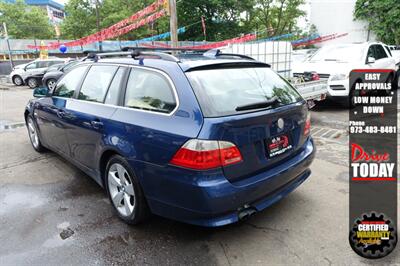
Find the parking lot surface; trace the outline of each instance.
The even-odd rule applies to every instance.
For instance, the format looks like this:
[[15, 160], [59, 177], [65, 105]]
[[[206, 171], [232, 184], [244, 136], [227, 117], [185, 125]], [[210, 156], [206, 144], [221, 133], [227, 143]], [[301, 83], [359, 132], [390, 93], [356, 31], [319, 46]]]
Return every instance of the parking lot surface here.
[[[317, 146], [317, 155], [312, 167], [312, 175], [304, 184], [286, 198], [269, 208], [245, 221], [225, 227], [212, 229], [188, 225], [154, 216], [147, 223], [136, 227], [126, 225], [114, 214], [105, 193], [94, 181], [61, 157], [51, 152], [37, 154], [30, 145], [26, 129], [22, 127], [24, 106], [33, 92], [25, 87], [0, 86], [0, 244], [0, 265], [123, 265], [269, 265], [284, 264], [325, 265], [374, 264], [374, 262], [361, 258], [352, 251], [348, 243], [348, 155], [346, 130], [348, 109], [329, 103], [317, 107], [312, 113], [313, 121], [313, 133]], [[400, 253], [398, 247], [393, 253], [378, 262], [385, 264], [400, 264]], [[11, 124], [15, 126], [4, 127]]]

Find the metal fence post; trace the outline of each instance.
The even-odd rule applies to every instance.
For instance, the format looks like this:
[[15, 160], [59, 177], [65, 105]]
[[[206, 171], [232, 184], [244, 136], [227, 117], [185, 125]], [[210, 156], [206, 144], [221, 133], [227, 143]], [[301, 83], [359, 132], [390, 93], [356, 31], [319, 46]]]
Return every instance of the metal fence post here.
[[9, 58], [9, 60], [11, 68], [12, 70], [14, 67], [13, 61], [12, 58], [12, 54], [10, 46], [8, 33], [6, 24], [7, 23], [3, 22], [3, 26], [5, 37], [7, 43]]

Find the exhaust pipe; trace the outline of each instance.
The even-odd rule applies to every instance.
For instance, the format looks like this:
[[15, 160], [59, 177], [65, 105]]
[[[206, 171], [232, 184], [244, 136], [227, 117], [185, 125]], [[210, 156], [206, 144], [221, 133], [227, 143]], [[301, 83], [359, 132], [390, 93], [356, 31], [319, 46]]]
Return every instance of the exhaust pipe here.
[[238, 216], [239, 220], [246, 220], [248, 218], [252, 215], [256, 213], [258, 211], [255, 208], [248, 205], [245, 205], [245, 206], [239, 209], [238, 212]]

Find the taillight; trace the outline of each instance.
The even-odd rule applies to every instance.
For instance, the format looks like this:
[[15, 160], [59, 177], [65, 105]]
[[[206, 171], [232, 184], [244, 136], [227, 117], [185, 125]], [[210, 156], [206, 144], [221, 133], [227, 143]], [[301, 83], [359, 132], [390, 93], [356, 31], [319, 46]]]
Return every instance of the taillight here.
[[305, 120], [304, 133], [303, 131], [304, 136], [308, 136], [310, 134], [311, 128], [311, 116], [309, 111], [307, 114], [306, 122]]
[[201, 140], [193, 139], [186, 142], [176, 153], [170, 162], [170, 163], [174, 165], [192, 169], [203, 170], [215, 168], [228, 165], [237, 163], [242, 161], [242, 157], [237, 147], [232, 143], [224, 141], [217, 141]]
[[240, 152], [238, 148], [232, 143], [224, 141], [218, 141], [219, 145], [220, 157], [222, 166], [224, 166], [237, 163], [242, 161], [242, 157]]
[[314, 72], [312, 74], [312, 79], [313, 81], [320, 80], [320, 77], [318, 73]]

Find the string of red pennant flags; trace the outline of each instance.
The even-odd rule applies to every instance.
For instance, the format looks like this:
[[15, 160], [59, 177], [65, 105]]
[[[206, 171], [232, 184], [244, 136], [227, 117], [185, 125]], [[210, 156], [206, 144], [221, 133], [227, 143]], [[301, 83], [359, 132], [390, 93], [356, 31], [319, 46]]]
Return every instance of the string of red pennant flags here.
[[311, 45], [317, 43], [319, 43], [335, 39], [343, 37], [349, 34], [347, 33], [340, 34], [334, 33], [336, 34], [333, 34], [322, 36], [319, 37], [306, 42], [294, 43], [292, 43], [293, 48], [294, 47], [301, 46]]
[[[166, 15], [168, 7], [168, 0], [156, 0], [155, 2], [125, 19], [109, 27], [98, 32], [82, 38], [80, 39], [64, 43], [65, 47], [81, 46], [118, 37], [152, 22]], [[207, 44], [192, 46], [182, 46], [179, 48], [192, 49], [211, 49], [233, 44], [243, 43], [255, 40], [258, 36], [255, 34], [246, 34], [246, 35], [239, 37], [218, 42]], [[309, 45], [326, 41], [346, 36], [349, 33], [339, 34], [339, 35], [335, 33], [330, 35], [322, 36], [305, 42], [293, 43], [293, 47], [304, 45]], [[47, 50], [56, 49], [60, 46], [60, 42], [55, 42], [48, 45], [28, 45], [28, 49], [34, 49]], [[156, 48], [171, 48], [171, 46], [163, 43], [156, 43], [155, 45], [143, 44], [144, 46]], [[203, 16], [202, 19], [203, 35], [205, 35], [205, 22]]]
[[[209, 49], [213, 49], [229, 45], [230, 44], [235, 44], [247, 42], [254, 40], [257, 38], [257, 34], [248, 34], [241, 37], [237, 37], [235, 38], [213, 43], [201, 45], [191, 46], [179, 46], [179, 48], [186, 49], [205, 49], [203, 50]], [[166, 44], [160, 43], [155, 43], [155, 45], [143, 44], [142, 45], [147, 47], [154, 48], [172, 48], [172, 46]]]
[[160, 42], [154, 42], [154, 45], [145, 43], [142, 43], [141, 46], [151, 48], [171, 48], [171, 46], [167, 44]]
[[[64, 45], [68, 47], [77, 46], [82, 46], [101, 41], [118, 37], [152, 22], [166, 15], [167, 14], [166, 5], [167, 0], [157, 0], [157, 1], [143, 9], [134, 14], [130, 17], [123, 20], [109, 27], [98, 32], [82, 38], [80, 39], [64, 43]], [[28, 49], [57, 49], [61, 43], [55, 42], [57, 43], [51, 43], [46, 46], [42, 46], [28, 45]], [[162, 8], [161, 10], [157, 11], [161, 6]], [[145, 16], [149, 16], [145, 18]]]
[[248, 34], [241, 37], [237, 37], [235, 38], [222, 41], [209, 44], [193, 46], [185, 46], [180, 48], [184, 48], [189, 49], [191, 48], [200, 49], [212, 49], [225, 46], [230, 44], [234, 44], [248, 42], [256, 39], [258, 35], [254, 34]]
[[[182, 46], [178, 48], [191, 49], [212, 49], [225, 46], [230, 44], [234, 44], [243, 43], [255, 40], [258, 36], [255, 34], [248, 34], [241, 37], [226, 40], [219, 42], [201, 45], [193, 46]], [[336, 34], [332, 34], [318, 37], [305, 42], [297, 43], [292, 43], [293, 47], [304, 45], [309, 45], [313, 44], [327, 41], [346, 36], [348, 33], [339, 34], [335, 33]], [[153, 48], [170, 48], [173, 46], [160, 42], [156, 42], [152, 45], [143, 43], [142, 46]]]

